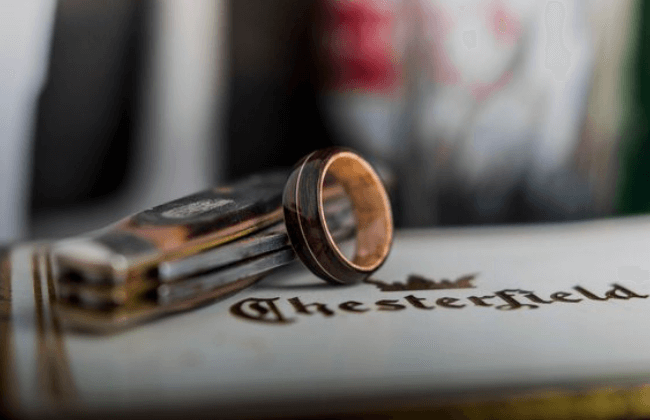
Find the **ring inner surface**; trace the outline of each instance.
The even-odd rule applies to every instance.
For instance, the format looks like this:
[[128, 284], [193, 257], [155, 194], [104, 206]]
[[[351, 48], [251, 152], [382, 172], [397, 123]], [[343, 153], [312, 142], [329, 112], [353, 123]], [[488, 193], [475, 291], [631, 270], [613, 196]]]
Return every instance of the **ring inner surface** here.
[[[323, 179], [329, 175], [333, 176], [344, 189], [352, 202], [354, 214], [357, 222], [356, 245], [355, 254], [351, 262], [344, 254], [329, 232], [328, 236], [333, 247], [342, 258], [355, 268], [365, 271], [372, 271], [383, 262], [389, 250], [392, 239], [392, 216], [390, 210], [390, 205], [381, 181], [369, 164], [350, 153], [344, 152], [332, 158], [325, 168]], [[321, 196], [321, 212], [324, 207]], [[324, 219], [324, 214], [320, 215]]]

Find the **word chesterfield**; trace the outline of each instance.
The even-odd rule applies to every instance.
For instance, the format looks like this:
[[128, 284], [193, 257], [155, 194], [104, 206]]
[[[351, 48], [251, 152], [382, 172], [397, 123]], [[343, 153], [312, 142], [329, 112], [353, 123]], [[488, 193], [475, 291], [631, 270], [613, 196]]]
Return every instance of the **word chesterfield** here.
[[[612, 300], [619, 301], [633, 299], [647, 299], [648, 295], [639, 294], [618, 284], [611, 284], [610, 289], [602, 293], [597, 293], [580, 286], [573, 287], [571, 292], [559, 291], [543, 297], [532, 291], [517, 289], [506, 289], [494, 292], [490, 295], [470, 296], [461, 298], [449, 297], [425, 298], [410, 294], [398, 299], [383, 299], [370, 303], [351, 300], [336, 304], [306, 301], [298, 297], [289, 298], [286, 303], [281, 303], [280, 297], [266, 298], [248, 298], [240, 301], [231, 306], [230, 311], [235, 316], [253, 321], [270, 324], [284, 324], [295, 322], [299, 317], [319, 314], [325, 317], [335, 316], [337, 312], [361, 314], [371, 311], [433, 310], [437, 308], [444, 310], [459, 310], [470, 307], [490, 308], [503, 311], [509, 311], [523, 309], [537, 309], [543, 306], [553, 304], [575, 304], [585, 301], [594, 301], [603, 302]], [[465, 287], [449, 287], [452, 288], [473, 288], [469, 285]]]

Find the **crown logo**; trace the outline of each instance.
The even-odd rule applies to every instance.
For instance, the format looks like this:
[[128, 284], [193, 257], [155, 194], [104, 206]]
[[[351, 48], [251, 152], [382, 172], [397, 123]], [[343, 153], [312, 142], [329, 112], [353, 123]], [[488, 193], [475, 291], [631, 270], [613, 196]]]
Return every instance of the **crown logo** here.
[[472, 283], [479, 273], [462, 276], [454, 281], [443, 279], [439, 281], [434, 281], [418, 275], [412, 274], [407, 278], [406, 283], [394, 282], [389, 284], [378, 280], [368, 279], [364, 280], [365, 283], [376, 285], [381, 291], [399, 291], [422, 290], [434, 290], [457, 289], [466, 289], [475, 287]]

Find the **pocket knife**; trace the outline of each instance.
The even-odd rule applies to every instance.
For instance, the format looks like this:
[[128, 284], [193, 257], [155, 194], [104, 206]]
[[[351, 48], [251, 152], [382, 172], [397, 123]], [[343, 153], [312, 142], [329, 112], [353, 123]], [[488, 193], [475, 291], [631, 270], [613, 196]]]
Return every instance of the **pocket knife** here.
[[[57, 296], [55, 308], [60, 318], [65, 324], [75, 328], [100, 332], [114, 330], [167, 314], [196, 307], [249, 286], [276, 268], [289, 263], [295, 259], [282, 218], [282, 193], [286, 179], [283, 172], [253, 176], [231, 185], [201, 192], [158, 206], [129, 217], [109, 227], [83, 236], [54, 243], [49, 249], [49, 274], [53, 276]], [[354, 236], [355, 222], [351, 204], [340, 185], [325, 179], [324, 206], [328, 225], [338, 241]]]

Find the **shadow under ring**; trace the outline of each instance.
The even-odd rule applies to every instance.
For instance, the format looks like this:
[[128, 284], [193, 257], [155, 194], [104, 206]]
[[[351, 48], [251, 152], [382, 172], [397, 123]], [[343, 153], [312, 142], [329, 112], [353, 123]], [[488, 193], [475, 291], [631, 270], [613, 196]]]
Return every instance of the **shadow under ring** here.
[[[291, 174], [284, 189], [283, 200], [285, 224], [294, 251], [305, 265], [317, 276], [327, 281], [338, 284], [347, 284], [361, 281], [369, 276], [382, 265], [389, 253], [393, 237], [393, 222], [389, 198], [381, 180], [370, 164], [353, 151], [343, 148], [333, 147], [316, 151], [301, 160]], [[352, 202], [353, 210], [357, 222], [356, 237], [356, 247], [354, 257], [350, 259], [345, 256], [333, 238], [328, 228], [324, 212], [323, 195], [326, 174], [332, 176], [341, 185]]]

